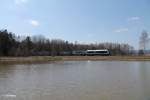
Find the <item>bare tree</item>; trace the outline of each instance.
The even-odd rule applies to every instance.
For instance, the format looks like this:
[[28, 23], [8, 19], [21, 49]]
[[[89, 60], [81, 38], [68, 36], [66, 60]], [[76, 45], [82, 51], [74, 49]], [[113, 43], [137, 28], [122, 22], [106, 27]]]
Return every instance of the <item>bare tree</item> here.
[[145, 31], [144, 30], [141, 34], [139, 44], [139, 48], [140, 50], [144, 50], [145, 51], [147, 49], [148, 45], [149, 38], [148, 37], [148, 33]]
[[[73, 51], [84, 51], [90, 49], [107, 49], [110, 51], [111, 55], [126, 55], [130, 54], [132, 48], [131, 46], [127, 44], [111, 43], [100, 43], [84, 44], [76, 42], [75, 43], [71, 43], [71, 42], [59, 39], [53, 39], [51, 40], [41, 35], [36, 36], [32, 37], [28, 36], [26, 37], [22, 36], [18, 36], [18, 38], [13, 34], [12, 33], [7, 31], [8, 30], [0, 30], [0, 56], [50, 56], [48, 55], [55, 56], [55, 55], [58, 56], [63, 54], [71, 55]], [[140, 39], [141, 44], [144, 49], [146, 48], [145, 44], [147, 43], [148, 39], [147, 40], [148, 35], [147, 33], [143, 33]]]

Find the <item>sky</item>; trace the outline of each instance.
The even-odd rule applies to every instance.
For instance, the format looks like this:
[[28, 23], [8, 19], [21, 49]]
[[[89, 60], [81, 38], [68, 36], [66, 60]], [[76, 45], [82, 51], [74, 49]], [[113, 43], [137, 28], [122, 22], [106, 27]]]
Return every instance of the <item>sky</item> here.
[[142, 31], [145, 30], [150, 34], [150, 0], [0, 0], [1, 5], [0, 8], [0, 29], [9, 29], [7, 30], [16, 34], [25, 36], [29, 35], [31, 36], [38, 35], [42, 35], [47, 38], [54, 39], [60, 39], [67, 40], [72, 42], [77, 41], [80, 43], [98, 43], [105, 42], [124, 43], [128, 43], [138, 49], [139, 38]]

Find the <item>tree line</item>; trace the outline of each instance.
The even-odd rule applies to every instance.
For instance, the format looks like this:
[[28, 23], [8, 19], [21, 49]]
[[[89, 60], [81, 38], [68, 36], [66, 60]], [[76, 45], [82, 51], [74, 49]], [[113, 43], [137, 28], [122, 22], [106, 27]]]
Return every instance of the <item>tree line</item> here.
[[51, 39], [45, 38], [45, 37], [40, 35], [36, 36], [27, 36], [25, 37], [21, 36], [17, 36], [13, 33], [6, 30], [0, 30], [0, 56], [59, 56], [64, 52], [70, 52], [70, 54], [71, 56], [71, 52], [76, 51], [82, 50], [86, 50], [91, 49], [89, 50], [96, 49], [107, 49], [110, 51], [111, 55], [131, 55], [133, 50], [133, 47], [128, 44], [110, 43], [102, 43], [84, 44], [78, 43], [76, 42], [74, 43], [67, 41], [59, 39]]

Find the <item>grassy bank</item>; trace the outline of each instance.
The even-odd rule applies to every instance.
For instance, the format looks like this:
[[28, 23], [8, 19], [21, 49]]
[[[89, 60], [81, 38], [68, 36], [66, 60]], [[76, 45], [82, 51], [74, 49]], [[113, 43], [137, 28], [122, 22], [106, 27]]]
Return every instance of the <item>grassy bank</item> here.
[[65, 56], [61, 58], [65, 61], [85, 61], [89, 60], [94, 61], [150, 61], [150, 56]]
[[44, 63], [56, 61], [89, 61], [87, 60], [96, 61], [150, 61], [150, 56], [58, 56], [54, 57], [50, 56], [36, 56], [34, 57], [0, 57], [0, 64], [9, 64], [18, 63], [16, 64], [21, 63]]
[[18, 63], [16, 64], [21, 63], [47, 63], [48, 62], [59, 61], [63, 59], [60, 57], [45, 56], [34, 56], [32, 57], [0, 57], [0, 64], [14, 64]]

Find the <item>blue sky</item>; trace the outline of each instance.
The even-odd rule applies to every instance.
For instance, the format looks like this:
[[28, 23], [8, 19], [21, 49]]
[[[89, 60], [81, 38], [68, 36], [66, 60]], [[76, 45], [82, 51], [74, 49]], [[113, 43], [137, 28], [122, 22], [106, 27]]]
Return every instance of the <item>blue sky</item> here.
[[138, 49], [138, 44], [140, 33], [144, 30], [150, 33], [150, 0], [1, 0], [0, 13], [1, 11], [0, 18], [0, 29], [7, 29], [19, 35], [37, 35], [41, 34], [48, 38], [58, 38], [74, 42], [77, 41], [83, 43], [107, 42], [128, 43]]

